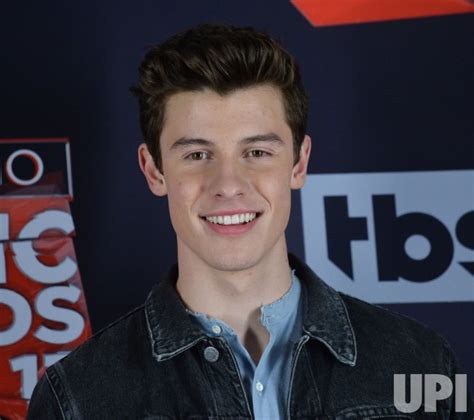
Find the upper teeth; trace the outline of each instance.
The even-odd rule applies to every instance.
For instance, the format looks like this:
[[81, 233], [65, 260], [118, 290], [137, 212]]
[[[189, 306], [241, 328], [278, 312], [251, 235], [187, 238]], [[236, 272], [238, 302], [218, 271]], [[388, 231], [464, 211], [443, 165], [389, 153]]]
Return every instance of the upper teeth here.
[[246, 222], [250, 222], [256, 218], [256, 213], [246, 213], [242, 214], [239, 214], [219, 216], [209, 216], [205, 219], [212, 223], [217, 224], [231, 225], [232, 224], [240, 224]]

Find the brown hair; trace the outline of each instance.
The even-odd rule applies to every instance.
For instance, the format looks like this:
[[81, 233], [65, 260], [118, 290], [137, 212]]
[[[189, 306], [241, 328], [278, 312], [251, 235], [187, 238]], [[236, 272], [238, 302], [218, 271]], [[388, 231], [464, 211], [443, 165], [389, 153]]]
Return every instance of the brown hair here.
[[296, 61], [279, 43], [264, 33], [248, 27], [238, 27], [226, 25], [204, 24], [177, 34], [161, 44], [153, 47], [146, 54], [139, 68], [139, 83], [131, 88], [132, 93], [138, 97], [139, 105], [140, 123], [144, 139], [158, 169], [162, 172], [162, 165], [159, 141], [163, 125], [166, 101], [173, 94], [185, 91], [197, 91], [208, 87], [223, 96], [237, 89], [259, 84], [271, 84], [281, 89], [287, 121], [293, 136], [294, 163], [298, 162], [300, 148], [306, 132], [308, 101]]

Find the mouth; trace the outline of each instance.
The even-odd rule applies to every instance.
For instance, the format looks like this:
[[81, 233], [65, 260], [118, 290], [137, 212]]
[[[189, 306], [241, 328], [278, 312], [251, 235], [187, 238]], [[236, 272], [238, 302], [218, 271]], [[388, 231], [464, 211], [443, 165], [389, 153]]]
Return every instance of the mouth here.
[[211, 224], [228, 226], [231, 225], [238, 225], [251, 223], [253, 221], [263, 213], [260, 212], [249, 212], [245, 213], [229, 214], [221, 215], [201, 216], [201, 219], [205, 220]]
[[249, 231], [257, 222], [262, 213], [263, 212], [238, 212], [240, 213], [203, 216], [200, 217], [209, 228], [216, 233], [227, 235], [238, 235]]

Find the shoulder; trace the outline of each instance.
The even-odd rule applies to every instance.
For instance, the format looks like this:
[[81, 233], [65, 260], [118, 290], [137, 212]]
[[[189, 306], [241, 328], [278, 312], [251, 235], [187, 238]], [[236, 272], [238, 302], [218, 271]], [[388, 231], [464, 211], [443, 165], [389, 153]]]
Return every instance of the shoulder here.
[[392, 363], [400, 367], [405, 367], [413, 372], [425, 368], [427, 372], [433, 372], [440, 371], [449, 372], [454, 355], [446, 339], [436, 331], [416, 320], [378, 305], [369, 303], [351, 296], [338, 292], [345, 305], [356, 340], [359, 360], [373, 360], [377, 357], [388, 363]]
[[66, 369], [71, 369], [80, 368], [87, 364], [88, 369], [92, 369], [96, 366], [104, 369], [113, 360], [115, 368], [120, 367], [115, 364], [123, 359], [126, 359], [129, 364], [129, 354], [137, 351], [139, 346], [141, 350], [144, 346], [149, 346], [149, 342], [143, 305], [141, 305], [102, 329], [96, 333], [85, 342], [60, 361], [59, 364]]
[[370, 332], [390, 333], [393, 338], [404, 338], [408, 335], [415, 335], [422, 334], [422, 336], [428, 335], [434, 339], [443, 341], [443, 338], [431, 328], [412, 318], [376, 304], [372, 304], [341, 292], [338, 292], [346, 307], [351, 322], [357, 326], [363, 333], [364, 327], [370, 327]]
[[41, 412], [45, 412], [45, 416], [40, 418], [47, 418], [44, 404], [49, 404], [51, 414], [54, 410], [62, 415], [49, 418], [79, 418], [78, 395], [85, 401], [93, 401], [104, 400], [112, 393], [112, 389], [120, 389], [128, 380], [133, 381], [134, 376], [138, 376], [144, 354], [152, 351], [147, 331], [144, 307], [140, 306], [98, 332], [64, 358], [48, 368], [35, 389], [30, 405], [30, 414], [35, 407], [39, 407]]

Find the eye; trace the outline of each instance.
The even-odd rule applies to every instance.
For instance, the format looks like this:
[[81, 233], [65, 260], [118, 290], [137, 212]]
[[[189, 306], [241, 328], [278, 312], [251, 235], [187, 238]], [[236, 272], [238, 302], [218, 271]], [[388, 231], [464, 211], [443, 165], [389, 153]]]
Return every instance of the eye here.
[[248, 152], [248, 156], [251, 157], [256, 158], [260, 158], [271, 155], [267, 152], [259, 149], [254, 149], [256, 150], [251, 150]]
[[207, 152], [201, 151], [196, 151], [198, 152], [193, 152], [186, 156], [186, 159], [198, 161], [199, 160], [203, 160], [209, 158], [209, 156]]

